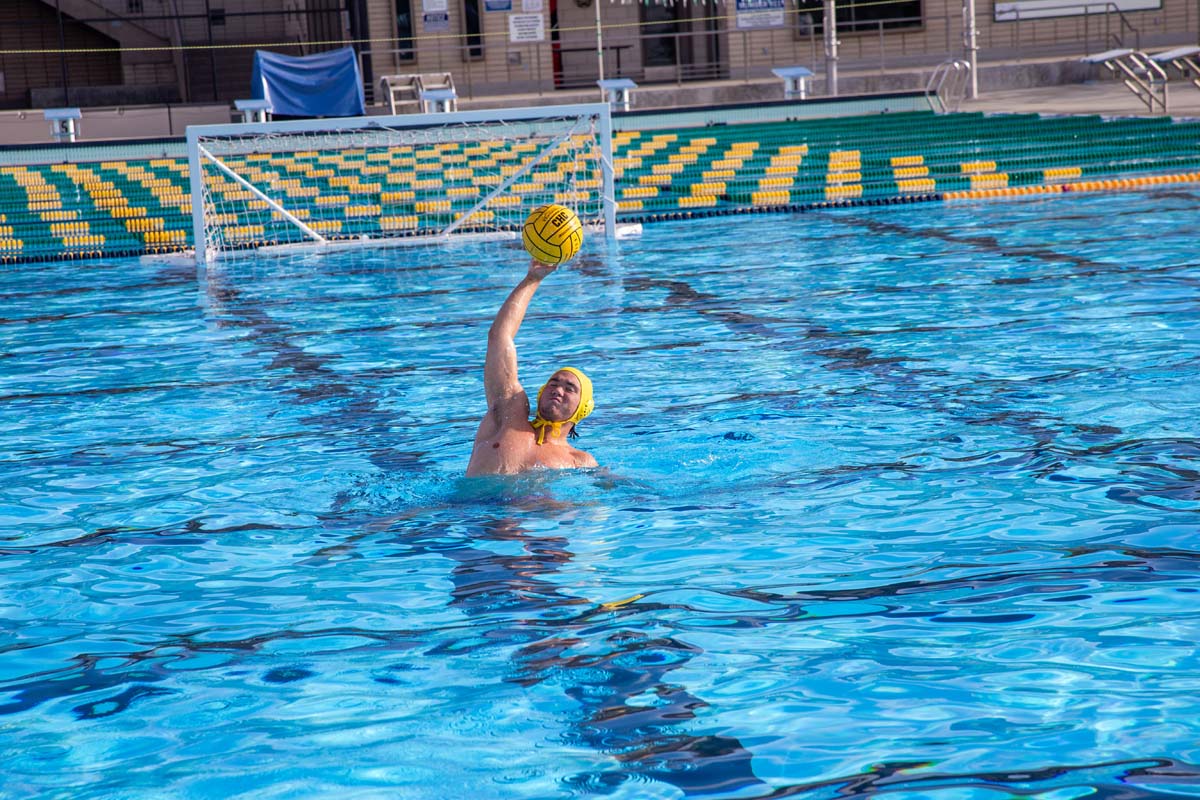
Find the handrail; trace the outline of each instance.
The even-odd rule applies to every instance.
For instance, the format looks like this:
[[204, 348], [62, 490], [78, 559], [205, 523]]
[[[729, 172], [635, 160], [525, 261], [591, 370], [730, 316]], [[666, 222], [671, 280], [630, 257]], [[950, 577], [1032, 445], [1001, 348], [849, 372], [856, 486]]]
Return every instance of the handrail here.
[[1164, 69], [1156, 62], [1144, 53], [1135, 50], [1123, 56], [1137, 68], [1133, 69], [1120, 58], [1112, 61], [1125, 76], [1124, 84], [1147, 104], [1149, 112], [1154, 113], [1156, 104], [1163, 113], [1167, 113], [1167, 87], [1168, 77]]
[[[1068, 9], [1081, 9], [1086, 31], [1087, 18], [1093, 15], [1092, 8], [1099, 7], [1105, 18], [1105, 33], [1104, 40], [1106, 46], [1115, 43], [1117, 47], [1125, 47], [1123, 33], [1127, 30], [1132, 33], [1134, 40], [1133, 49], [1140, 49], [1140, 31], [1130, 23], [1123, 11], [1114, 0], [1079, 0], [1075, 2], [1066, 2], [1049, 5], [1039, 5], [1036, 11], [1038, 15], [1024, 18], [1029, 21], [1047, 17], [1040, 12]], [[1014, 3], [1011, 8], [994, 11], [994, 22], [1014, 21], [1019, 29], [1022, 19], [1020, 6]], [[1118, 19], [1118, 32], [1114, 35], [1109, 28], [1110, 15], [1115, 12]], [[1085, 34], [1085, 48], [1089, 46], [1090, 37]]]
[[[1117, 12], [1121, 25], [1121, 31], [1127, 28], [1134, 33], [1134, 49], [1141, 51], [1140, 36], [1140, 31], [1133, 26], [1127, 19], [1121, 9], [1117, 8]], [[1118, 42], [1118, 46], [1124, 46], [1119, 32], [1117, 36]]]
[[971, 73], [970, 63], [960, 59], [945, 60], [934, 68], [926, 85], [925, 92], [926, 98], [937, 113], [957, 112], [965, 94], [966, 85]]
[[1166, 113], [1168, 102], [1168, 76], [1164, 68], [1153, 58], [1143, 52], [1130, 49], [1117, 49], [1081, 59], [1086, 63], [1101, 64], [1112, 73], [1117, 75], [1124, 85], [1146, 104], [1149, 111], [1153, 114], [1156, 109]]

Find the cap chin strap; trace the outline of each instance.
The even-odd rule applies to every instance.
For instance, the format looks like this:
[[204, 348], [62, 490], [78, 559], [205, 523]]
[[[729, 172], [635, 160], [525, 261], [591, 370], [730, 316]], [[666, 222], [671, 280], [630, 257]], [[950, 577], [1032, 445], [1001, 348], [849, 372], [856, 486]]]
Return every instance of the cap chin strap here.
[[561, 436], [562, 427], [567, 421], [550, 421], [542, 417], [539, 411], [531, 424], [537, 434], [536, 445], [544, 445], [547, 428], [550, 428], [551, 438], [557, 438]]

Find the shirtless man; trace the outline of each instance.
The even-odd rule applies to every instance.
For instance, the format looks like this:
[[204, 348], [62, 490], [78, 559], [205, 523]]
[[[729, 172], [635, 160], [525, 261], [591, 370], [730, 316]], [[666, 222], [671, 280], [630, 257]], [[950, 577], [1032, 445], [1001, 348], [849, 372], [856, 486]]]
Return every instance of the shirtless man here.
[[532, 298], [542, 280], [557, 268], [533, 260], [526, 275], [504, 302], [490, 328], [483, 380], [489, 410], [478, 427], [466, 475], [471, 476], [493, 474], [514, 474], [537, 468], [582, 468], [598, 466], [593, 456], [570, 445], [566, 438], [574, 433], [575, 425], [594, 410], [591, 381], [579, 370], [568, 366], [557, 370], [538, 391], [536, 417], [530, 422], [530, 402], [518, 379], [517, 355], [514, 340]]

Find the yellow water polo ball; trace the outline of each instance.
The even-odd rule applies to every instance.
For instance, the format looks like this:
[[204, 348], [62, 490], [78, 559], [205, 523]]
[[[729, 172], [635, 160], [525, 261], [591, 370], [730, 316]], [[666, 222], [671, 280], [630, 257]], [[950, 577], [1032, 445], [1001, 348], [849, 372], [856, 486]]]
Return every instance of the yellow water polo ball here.
[[562, 264], [576, 255], [582, 245], [583, 235], [582, 223], [574, 211], [564, 206], [556, 204], [547, 204], [534, 209], [528, 216], [523, 226], [522, 239], [525, 248], [534, 259], [547, 264]]

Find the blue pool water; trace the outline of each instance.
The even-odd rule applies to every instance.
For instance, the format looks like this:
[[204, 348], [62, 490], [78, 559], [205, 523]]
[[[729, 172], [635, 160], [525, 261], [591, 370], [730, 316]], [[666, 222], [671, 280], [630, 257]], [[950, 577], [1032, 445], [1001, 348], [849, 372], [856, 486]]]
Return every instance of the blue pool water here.
[[518, 338], [525, 387], [533, 389], [562, 362], [590, 371], [598, 403], [579, 440], [606, 468], [602, 472], [462, 480], [482, 402], [481, 371], [487, 323], [525, 266], [512, 243], [232, 262], [199, 281], [193, 268], [135, 261], [25, 265], [0, 271], [0, 749], [3, 798], [678, 798], [1150, 798], [1200, 795], [1200, 389], [1200, 196], [1178, 192], [1003, 204], [866, 209], [655, 224], [610, 252], [593, 241], [582, 260], [546, 281]]

